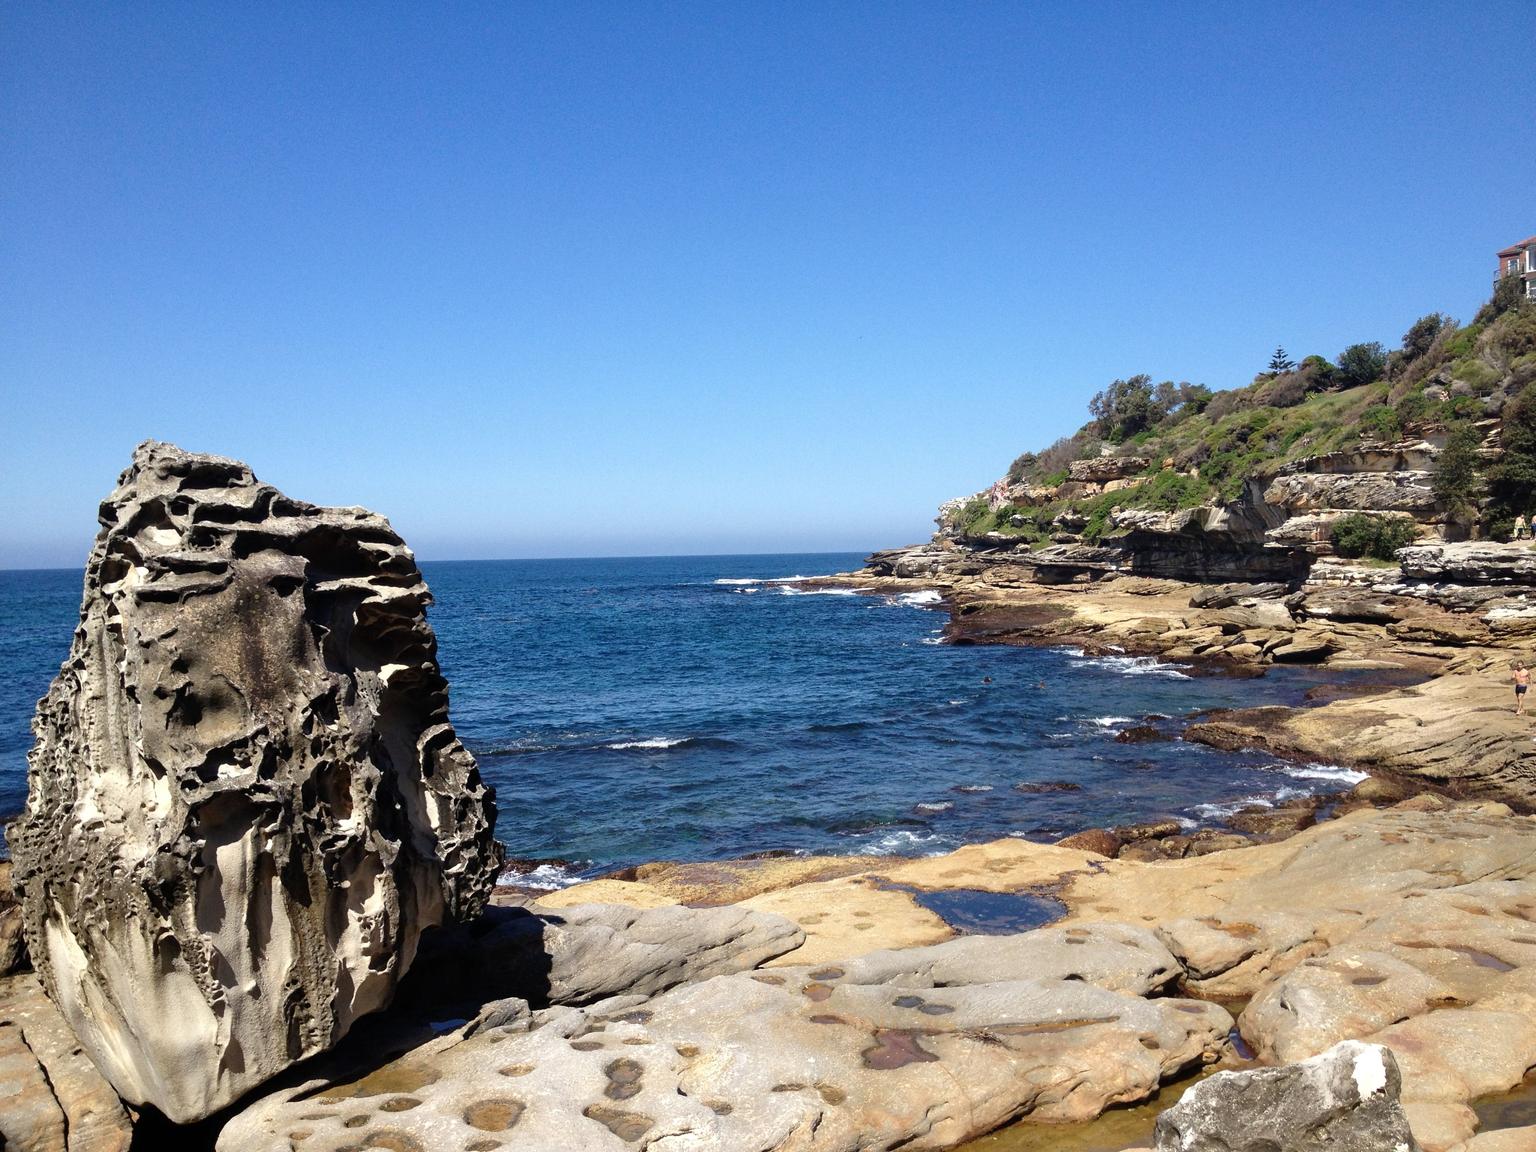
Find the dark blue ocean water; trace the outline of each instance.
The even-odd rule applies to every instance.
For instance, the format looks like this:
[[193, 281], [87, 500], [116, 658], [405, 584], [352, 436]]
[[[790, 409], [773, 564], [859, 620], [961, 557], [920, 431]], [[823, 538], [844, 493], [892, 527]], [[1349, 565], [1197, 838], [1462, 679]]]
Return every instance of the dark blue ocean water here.
[[[1114, 736], [1134, 720], [1153, 714], [1170, 731], [1190, 712], [1211, 707], [1296, 702], [1323, 673], [1277, 669], [1261, 680], [1194, 679], [1146, 659], [1085, 657], [1073, 650], [939, 645], [943, 613], [902, 598], [798, 592], [765, 580], [856, 568], [862, 555], [809, 555], [436, 563], [422, 565], [438, 601], [432, 611], [457, 729], [499, 794], [499, 835], [514, 856], [573, 861], [538, 873], [544, 879], [650, 860], [722, 858], [775, 849], [838, 853], [929, 853], [1010, 833], [1045, 841], [1085, 827], [1169, 816], [1209, 823], [1243, 801], [1333, 786], [1358, 776], [1325, 766], [1303, 767], [1171, 741], [1123, 745]], [[0, 572], [0, 798], [0, 814], [21, 807], [31, 711], [66, 654], [78, 612], [79, 572]], [[1077, 790], [1019, 791], [1040, 784], [1075, 785]]]

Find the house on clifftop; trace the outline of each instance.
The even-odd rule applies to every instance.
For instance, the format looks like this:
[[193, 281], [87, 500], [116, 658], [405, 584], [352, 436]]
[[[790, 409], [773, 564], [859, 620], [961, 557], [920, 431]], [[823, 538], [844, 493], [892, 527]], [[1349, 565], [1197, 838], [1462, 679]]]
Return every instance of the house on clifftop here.
[[1497, 252], [1498, 270], [1494, 279], [1495, 285], [1506, 276], [1516, 275], [1522, 277], [1526, 297], [1536, 299], [1536, 236], [1532, 236]]

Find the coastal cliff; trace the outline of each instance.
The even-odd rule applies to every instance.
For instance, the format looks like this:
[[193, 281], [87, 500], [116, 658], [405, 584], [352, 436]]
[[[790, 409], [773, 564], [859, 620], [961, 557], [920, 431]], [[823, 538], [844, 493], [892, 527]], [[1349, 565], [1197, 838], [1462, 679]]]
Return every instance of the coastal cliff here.
[[1321, 556], [1390, 558], [1404, 544], [1508, 537], [1515, 517], [1536, 512], [1536, 396], [1524, 391], [1536, 376], [1536, 303], [1506, 293], [1496, 297], [1465, 327], [1436, 312], [1416, 322], [1391, 354], [1377, 344], [1352, 344], [1332, 363], [1318, 355], [1280, 363], [1245, 387], [1224, 391], [1137, 376], [1116, 381], [1092, 399], [1090, 422], [1045, 449], [1021, 454], [1003, 476], [972, 496], [949, 501], [939, 509], [933, 547], [1030, 564], [1044, 583], [1083, 578], [1109, 571], [1196, 581], [1302, 579]]

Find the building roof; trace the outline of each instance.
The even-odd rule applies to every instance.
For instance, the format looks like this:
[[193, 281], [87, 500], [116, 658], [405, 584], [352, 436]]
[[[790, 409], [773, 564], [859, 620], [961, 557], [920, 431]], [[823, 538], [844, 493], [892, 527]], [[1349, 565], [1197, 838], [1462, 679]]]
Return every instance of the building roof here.
[[1532, 236], [1496, 253], [1498, 257], [1512, 256], [1518, 254], [1528, 247], [1536, 243], [1536, 236]]

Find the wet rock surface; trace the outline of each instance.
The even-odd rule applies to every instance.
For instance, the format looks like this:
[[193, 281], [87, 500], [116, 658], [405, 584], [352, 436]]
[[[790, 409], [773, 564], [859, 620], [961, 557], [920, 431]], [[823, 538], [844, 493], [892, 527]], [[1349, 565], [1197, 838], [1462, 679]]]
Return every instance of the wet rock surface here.
[[410, 552], [382, 517], [361, 509], [325, 509], [291, 500], [234, 461], [147, 442], [101, 508], [101, 529], [88, 562], [80, 621], [70, 655], [37, 711], [26, 811], [8, 830], [27, 935], [40, 980], [93, 1061], [123, 1098], [188, 1122], [222, 1107], [290, 1064], [333, 1046], [358, 1018], [387, 1004], [426, 927], [478, 914], [494, 882], [499, 860], [492, 797], [449, 723], [447, 692], [424, 611], [431, 599]]
[[1417, 1152], [1418, 1148], [1398, 1098], [1401, 1078], [1391, 1052], [1383, 1047], [1347, 1042], [1305, 1062], [1280, 1068], [1220, 1073], [1190, 1089], [1179, 1103], [1159, 1116], [1156, 1129], [1156, 1152]]

